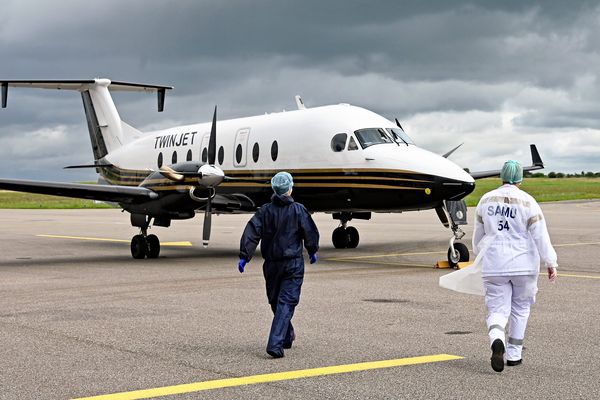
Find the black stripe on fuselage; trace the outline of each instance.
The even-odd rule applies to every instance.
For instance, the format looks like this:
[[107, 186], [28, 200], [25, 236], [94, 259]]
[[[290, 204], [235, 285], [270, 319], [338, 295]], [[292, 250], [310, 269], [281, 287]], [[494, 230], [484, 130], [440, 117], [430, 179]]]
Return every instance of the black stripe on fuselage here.
[[[358, 169], [354, 170], [330, 169], [322, 170], [292, 170], [296, 187], [321, 187], [329, 185], [338, 186], [386, 188], [393, 189], [424, 189], [431, 186], [434, 182], [434, 177], [407, 171]], [[182, 182], [173, 182], [159, 173], [139, 170], [129, 170], [111, 166], [102, 169], [102, 175], [109, 183], [117, 185], [136, 186], [142, 185], [153, 190], [182, 185], [193, 185], [197, 182], [195, 178], [187, 178]], [[276, 171], [270, 170], [256, 171], [225, 171], [225, 175], [240, 179], [240, 181], [223, 182], [222, 186], [239, 187], [268, 186], [270, 179]]]

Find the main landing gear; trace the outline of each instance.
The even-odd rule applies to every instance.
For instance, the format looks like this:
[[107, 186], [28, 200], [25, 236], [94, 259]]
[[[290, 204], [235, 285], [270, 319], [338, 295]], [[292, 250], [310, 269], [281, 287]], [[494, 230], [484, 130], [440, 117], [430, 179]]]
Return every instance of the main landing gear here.
[[355, 248], [358, 246], [360, 239], [358, 230], [355, 227], [347, 226], [347, 222], [353, 219], [363, 219], [367, 220], [371, 218], [371, 212], [359, 212], [355, 213], [349, 212], [343, 212], [341, 213], [334, 213], [332, 218], [340, 220], [340, 226], [333, 231], [332, 236], [332, 241], [335, 248]]
[[[158, 258], [160, 251], [160, 242], [157, 236], [153, 234], [148, 235], [147, 232], [152, 218], [148, 216], [140, 214], [131, 214], [131, 225], [140, 228], [140, 234], [133, 236], [131, 243], [131, 254], [134, 259], [154, 258]], [[169, 225], [170, 221], [160, 221], [155, 219], [154, 225], [165, 226]]]
[[158, 258], [160, 251], [160, 242], [157, 236], [153, 234], [147, 235], [147, 230], [143, 229], [141, 234], [136, 235], [132, 237], [131, 244], [131, 251], [133, 258], [137, 259], [152, 258]]

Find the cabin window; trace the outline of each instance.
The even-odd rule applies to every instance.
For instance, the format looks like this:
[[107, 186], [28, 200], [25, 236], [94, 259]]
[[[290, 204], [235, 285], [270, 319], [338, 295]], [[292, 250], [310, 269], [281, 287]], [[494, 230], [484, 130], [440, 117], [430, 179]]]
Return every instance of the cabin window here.
[[253, 147], [252, 154], [254, 162], [257, 162], [259, 158], [259, 147], [258, 143], [255, 143]]
[[235, 152], [236, 161], [238, 164], [241, 163], [243, 153], [242, 146], [241, 144], [238, 144], [236, 148], [236, 154]]
[[361, 129], [354, 132], [362, 148], [364, 149], [373, 145], [389, 143], [393, 143], [391, 139], [382, 128], [368, 128], [366, 129]]
[[331, 149], [335, 152], [340, 152], [344, 150], [346, 143], [347, 138], [347, 134], [345, 133], [341, 133], [334, 135], [334, 136], [331, 141]]
[[358, 150], [358, 146], [356, 142], [353, 137], [350, 137], [350, 139], [348, 145], [348, 150], [350, 151], [354, 150]]
[[222, 165], [224, 160], [224, 149], [222, 145], [219, 149], [218, 154], [218, 161], [220, 165]]
[[172, 164], [178, 163], [177, 162], [177, 153], [175, 150], [172, 155]]
[[207, 150], [208, 152], [207, 148], [204, 148], [202, 151], [202, 162], [205, 162], [206, 163], [208, 159], [207, 154]]
[[192, 159], [192, 153], [191, 149], [187, 151], [186, 161], [191, 161]]
[[271, 157], [273, 161], [277, 161], [276, 160], [278, 156], [278, 145], [277, 141], [273, 141], [271, 148]]
[[163, 164], [163, 156], [162, 152], [159, 152], [158, 158], [157, 161], [158, 168], [161, 168]]
[[400, 143], [413, 144], [414, 146], [414, 141], [402, 130], [398, 128], [387, 128], [387, 130], [392, 136], [396, 142]]

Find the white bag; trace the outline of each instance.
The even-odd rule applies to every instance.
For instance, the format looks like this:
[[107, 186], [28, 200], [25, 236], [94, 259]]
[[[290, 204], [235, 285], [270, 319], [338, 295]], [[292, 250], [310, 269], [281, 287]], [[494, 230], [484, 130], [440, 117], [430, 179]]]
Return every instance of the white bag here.
[[483, 238], [481, 245], [481, 250], [477, 256], [473, 264], [467, 267], [445, 275], [439, 278], [439, 285], [440, 287], [456, 291], [461, 293], [478, 295], [483, 296], [485, 295], [482, 276], [482, 258], [495, 237], [488, 237]]

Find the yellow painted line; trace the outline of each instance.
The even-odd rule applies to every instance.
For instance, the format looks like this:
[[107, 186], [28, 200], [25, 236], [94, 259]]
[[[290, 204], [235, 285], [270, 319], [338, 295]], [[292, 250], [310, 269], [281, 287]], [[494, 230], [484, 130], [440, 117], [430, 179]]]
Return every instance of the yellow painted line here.
[[[433, 251], [429, 252], [420, 252], [398, 253], [394, 253], [374, 255], [357, 256], [334, 258], [328, 258], [325, 260], [336, 261], [345, 261], [365, 259], [376, 258], [390, 257], [399, 256], [414, 256], [423, 255], [442, 254], [446, 254], [446, 251]], [[575, 243], [559, 244], [553, 246], [555, 247], [570, 247], [592, 245], [600, 245], [600, 242], [582, 242], [580, 243]]]
[[367, 261], [347, 259], [324, 259], [324, 261], [344, 262], [355, 263], [361, 263], [379, 265], [387, 265], [399, 267], [407, 267], [412, 268], [410, 267], [421, 268], [433, 268], [433, 265], [415, 264], [400, 264], [392, 262], [376, 261]]
[[[576, 278], [595, 279], [600, 279], [600, 276], [582, 275], [568, 274], [558, 273], [557, 276], [560, 277], [571, 277]], [[546, 275], [547, 273], [543, 272], [545, 273], [540, 273], [540, 275]]]
[[337, 261], [343, 261], [356, 260], [374, 258], [390, 257], [397, 256], [408, 256], [423, 255], [442, 254], [446, 254], [446, 251], [434, 251], [432, 252], [424, 252], [402, 253], [393, 253], [376, 255], [358, 256], [347, 257], [333, 258], [329, 258], [326, 260]]
[[[39, 234], [38, 237], [54, 238], [67, 239], [84, 240], [89, 241], [100, 241], [120, 243], [130, 243], [130, 240], [118, 239], [104, 238], [82, 237], [73, 236], [53, 235]], [[161, 246], [187, 247], [191, 247], [192, 243], [188, 241], [181, 241], [179, 242], [161, 242]]]
[[410, 365], [438, 362], [462, 359], [463, 357], [445, 354], [434, 355], [368, 362], [299, 370], [234, 378], [223, 379], [149, 389], [80, 398], [74, 400], [123, 400], [144, 399], [170, 395], [196, 392], [215, 389], [289, 380], [346, 373], [396, 367]]
[[576, 246], [595, 245], [600, 245], [600, 242], [580, 242], [582, 243], [578, 243], [562, 244], [554, 245], [554, 247], [571, 247]]

